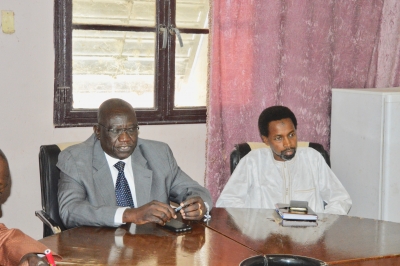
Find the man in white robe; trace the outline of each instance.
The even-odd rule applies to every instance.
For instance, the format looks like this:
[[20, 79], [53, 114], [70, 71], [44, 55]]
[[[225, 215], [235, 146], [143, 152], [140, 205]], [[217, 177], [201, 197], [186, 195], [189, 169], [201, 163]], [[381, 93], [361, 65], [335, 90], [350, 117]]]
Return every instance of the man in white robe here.
[[261, 114], [258, 122], [262, 141], [270, 147], [262, 148], [251, 151], [240, 161], [221, 194], [216, 204], [217, 207], [256, 208], [263, 208], [274, 209], [276, 203], [288, 203], [292, 200], [308, 201], [309, 206], [316, 212], [338, 214], [347, 214], [351, 207], [352, 203], [350, 196], [325, 161], [321, 154], [312, 148], [304, 147], [297, 148], [297, 137], [296, 133], [297, 121], [293, 113], [287, 107], [275, 106], [265, 109]]

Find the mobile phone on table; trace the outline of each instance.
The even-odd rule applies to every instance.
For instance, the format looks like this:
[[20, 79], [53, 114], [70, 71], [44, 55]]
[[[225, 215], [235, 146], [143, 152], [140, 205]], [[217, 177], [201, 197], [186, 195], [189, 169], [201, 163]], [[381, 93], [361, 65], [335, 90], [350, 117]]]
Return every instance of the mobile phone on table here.
[[308, 209], [308, 202], [306, 201], [300, 201], [292, 200], [290, 201], [289, 210], [291, 212], [303, 212], [307, 213]]
[[178, 233], [187, 232], [192, 230], [192, 228], [191, 226], [180, 221], [179, 220], [171, 219], [170, 221], [165, 223], [164, 228], [176, 233]]

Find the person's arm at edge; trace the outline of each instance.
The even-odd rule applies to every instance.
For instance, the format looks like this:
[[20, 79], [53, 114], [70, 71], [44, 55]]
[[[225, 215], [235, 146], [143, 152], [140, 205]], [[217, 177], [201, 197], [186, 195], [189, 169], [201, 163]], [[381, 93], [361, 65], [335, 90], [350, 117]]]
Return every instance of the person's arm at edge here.
[[[36, 256], [40, 260], [46, 261], [45, 259], [41, 259], [35, 254], [42, 254], [48, 248], [41, 243], [35, 240], [18, 229], [8, 229], [5, 225], [0, 223], [0, 265], [19, 265], [24, 262], [24, 260], [30, 257]], [[58, 254], [54, 254], [56, 260], [61, 260], [61, 258]]]

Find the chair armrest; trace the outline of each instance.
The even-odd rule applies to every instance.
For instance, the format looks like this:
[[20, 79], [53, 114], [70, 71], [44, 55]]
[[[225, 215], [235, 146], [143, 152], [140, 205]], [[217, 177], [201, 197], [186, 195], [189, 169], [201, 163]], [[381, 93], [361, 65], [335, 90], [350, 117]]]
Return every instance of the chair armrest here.
[[55, 222], [46, 212], [42, 210], [37, 210], [39, 211], [35, 211], [35, 215], [46, 225], [52, 230], [53, 234], [56, 234], [61, 232], [60, 225]]

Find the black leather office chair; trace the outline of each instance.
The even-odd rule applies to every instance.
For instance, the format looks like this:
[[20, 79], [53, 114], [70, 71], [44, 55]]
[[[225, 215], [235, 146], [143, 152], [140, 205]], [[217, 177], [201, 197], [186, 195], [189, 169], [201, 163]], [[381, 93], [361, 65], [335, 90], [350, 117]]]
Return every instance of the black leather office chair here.
[[[230, 157], [230, 165], [231, 175], [233, 172], [240, 160], [242, 158], [250, 152], [251, 150], [264, 147], [268, 147], [267, 145], [262, 142], [248, 142], [244, 143], [236, 144], [233, 151], [231, 152]], [[321, 153], [321, 154], [330, 168], [330, 159], [329, 155], [322, 145], [317, 143], [309, 142], [298, 142], [298, 147], [310, 147], [316, 150]]]
[[57, 145], [44, 145], [40, 147], [39, 158], [40, 175], [41, 193], [42, 210], [35, 211], [35, 215], [43, 222], [43, 237], [49, 236], [60, 232], [66, 229], [59, 215], [58, 195], [57, 197], [58, 189], [58, 183], [60, 176], [60, 170], [56, 166], [58, 160], [58, 156], [61, 151], [67, 147], [77, 143], [64, 143]]

